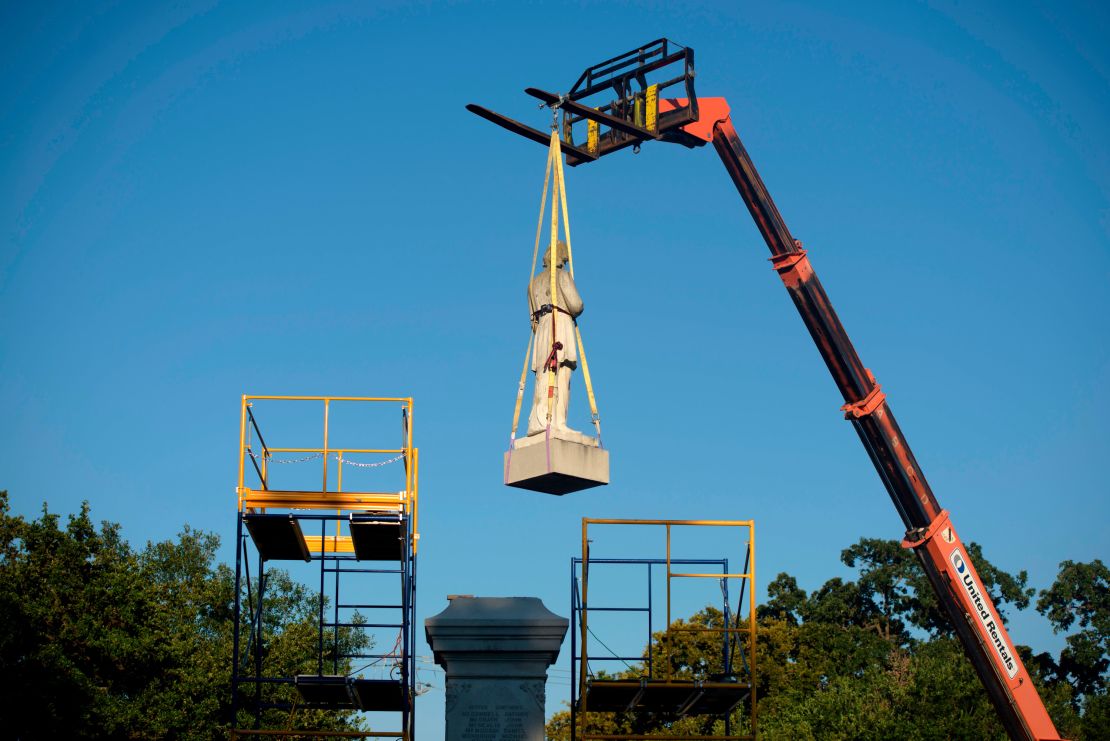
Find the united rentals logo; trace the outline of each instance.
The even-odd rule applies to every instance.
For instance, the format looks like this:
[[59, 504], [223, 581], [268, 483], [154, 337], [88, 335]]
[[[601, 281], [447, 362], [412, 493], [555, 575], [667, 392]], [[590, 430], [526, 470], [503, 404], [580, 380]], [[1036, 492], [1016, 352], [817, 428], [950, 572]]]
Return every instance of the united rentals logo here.
[[992, 614], [983, 591], [977, 583], [958, 548], [950, 553], [950, 560], [955, 568], [962, 585], [973, 605], [976, 616], [990, 638], [990, 642], [1004, 667], [1009, 678], [1013, 679], [1017, 673], [1017, 663], [1012, 650], [1002, 633], [1001, 620]]

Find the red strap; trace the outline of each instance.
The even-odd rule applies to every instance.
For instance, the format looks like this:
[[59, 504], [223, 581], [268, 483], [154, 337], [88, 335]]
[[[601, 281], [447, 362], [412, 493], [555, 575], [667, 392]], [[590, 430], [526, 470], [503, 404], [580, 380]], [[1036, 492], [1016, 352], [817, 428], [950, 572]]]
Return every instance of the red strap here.
[[555, 342], [549, 355], [544, 365], [545, 370], [552, 371], [557, 371], [558, 366], [557, 351], [563, 348], [562, 342]]

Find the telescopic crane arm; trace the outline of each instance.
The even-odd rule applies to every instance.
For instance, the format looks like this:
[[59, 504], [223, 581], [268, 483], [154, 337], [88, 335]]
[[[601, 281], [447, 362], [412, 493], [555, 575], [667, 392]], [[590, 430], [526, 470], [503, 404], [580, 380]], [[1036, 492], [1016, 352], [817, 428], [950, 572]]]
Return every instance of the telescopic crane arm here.
[[[528, 87], [526, 93], [563, 112], [563, 148], [571, 166], [594, 161], [608, 153], [646, 141], [663, 140], [694, 148], [712, 143], [770, 250], [773, 269], [778, 273], [843, 397], [842, 411], [856, 430], [907, 530], [902, 545], [914, 551], [1009, 735], [1014, 741], [1059, 741], [1059, 735], [991, 600], [947, 512], [940, 506], [895, 419], [883, 391], [856, 352], [800, 242], [794, 239], [732, 125], [729, 107], [724, 98], [697, 98], [693, 91], [693, 51], [662, 39], [587, 69], [568, 94], [559, 95]], [[469, 104], [469, 110], [513, 132], [546, 145], [549, 136], [482, 107]], [[682, 66], [682, 73], [656, 85], [647, 85], [647, 74]], [[587, 124], [587, 140], [579, 145], [573, 141], [572, 127], [581, 121]], [[663, 98], [659, 92], [674, 85], [684, 88], [685, 98]], [[587, 106], [580, 101], [615, 94], [616, 98], [602, 105]]]
[[713, 122], [709, 137], [770, 250], [772, 262], [845, 400], [842, 409], [858, 434], [903, 521], [907, 532], [902, 546], [913, 549], [1012, 740], [1054, 741], [1060, 738], [1027, 671], [1019, 657], [995, 607], [951, 521], [948, 510], [942, 510], [899, 427], [879, 384], [862, 362], [799, 242], [794, 240], [733, 127], [723, 99], [701, 99], [701, 110], [726, 114]]

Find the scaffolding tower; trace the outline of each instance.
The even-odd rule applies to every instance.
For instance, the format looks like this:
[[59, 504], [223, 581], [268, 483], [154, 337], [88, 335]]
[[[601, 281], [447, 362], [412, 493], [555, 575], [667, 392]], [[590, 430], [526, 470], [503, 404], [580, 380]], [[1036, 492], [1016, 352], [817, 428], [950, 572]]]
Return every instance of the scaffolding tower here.
[[[413, 400], [409, 398], [243, 395], [241, 408], [237, 497], [237, 522], [232, 684], [232, 739], [283, 734], [289, 737], [393, 738], [414, 741], [416, 688], [415, 664], [415, 606], [418, 539], [418, 449], [413, 446]], [[298, 626], [303, 632], [309, 620], [315, 629], [313, 656], [299, 656], [296, 667], [271, 661], [272, 643], [282, 640], [268, 621], [266, 562], [288, 561], [309, 589], [317, 590], [315, 615]], [[258, 404], [276, 416], [293, 406], [303, 420], [306, 405], [316, 405], [323, 418], [321, 444], [271, 446], [263, 435]], [[324, 713], [386, 712], [400, 727], [373, 731], [296, 731], [297, 712]], [[336, 435], [336, 410], [353, 411], [400, 410], [400, 446], [383, 448], [366, 439], [366, 425], [348, 424]], [[351, 478], [381, 480], [390, 466], [393, 482], [404, 482], [398, 491], [368, 491], [350, 486]], [[303, 423], [277, 428], [275, 440], [320, 440], [313, 431], [306, 437]], [[283, 712], [279, 730], [262, 728], [266, 712]], [[252, 717], [251, 728], [239, 728], [241, 709]], [[304, 464], [284, 467], [275, 477], [275, 464]], [[306, 470], [319, 464], [319, 479]], [[344, 469], [352, 469], [344, 486]], [[286, 475], [296, 468], [301, 477]]]
[[[582, 556], [571, 558], [571, 741], [663, 738], [678, 741], [701, 739], [755, 739], [756, 727], [756, 622], [754, 584], [754, 521], [606, 519], [582, 518]], [[660, 527], [665, 535], [665, 555], [661, 558], [591, 558], [589, 526], [622, 525]], [[743, 567], [740, 572], [729, 572], [729, 558], [677, 558], [672, 555], [672, 529], [683, 527], [737, 528]], [[672, 618], [672, 581], [676, 579], [717, 579], [722, 597], [719, 625], [676, 624]], [[629, 568], [643, 569], [644, 601], [634, 604], [614, 604], [603, 594], [600, 605], [591, 605], [589, 586], [591, 568], [625, 567], [622, 584], [635, 584]], [[590, 626], [589, 614], [607, 613], [645, 621], [645, 626], [622, 625], [621, 634], [631, 635], [645, 627], [646, 649], [638, 655], [622, 655], [610, 649]], [[684, 666], [673, 644], [683, 634], [708, 634], [710, 644], [719, 641], [720, 663], [712, 669]], [[641, 733], [614, 733], [595, 730], [600, 715], [623, 714], [633, 728], [652, 728]], [[721, 729], [693, 733], [683, 730], [682, 719], [700, 715], [717, 722], [700, 724]], [[734, 734], [732, 715], [747, 700], [749, 733]], [[593, 665], [620, 661], [628, 670], [617, 674], [603, 669], [595, 672]], [[729, 583], [739, 581], [739, 595], [734, 611], [730, 604]], [[653, 617], [664, 611], [665, 630], [653, 633]], [[657, 574], [665, 580], [664, 596], [653, 590], [653, 578]], [[608, 650], [607, 654], [591, 653], [591, 638]], [[658, 602], [665, 600], [665, 606], [661, 611]]]

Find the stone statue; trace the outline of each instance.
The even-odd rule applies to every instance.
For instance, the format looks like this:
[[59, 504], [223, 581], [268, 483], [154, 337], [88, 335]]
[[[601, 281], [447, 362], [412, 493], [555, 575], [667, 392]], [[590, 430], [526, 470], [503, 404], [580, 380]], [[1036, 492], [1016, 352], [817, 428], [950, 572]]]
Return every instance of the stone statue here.
[[548, 369], [555, 368], [555, 385], [550, 407], [551, 413], [550, 424], [552, 432], [569, 433], [576, 437], [582, 434], [569, 429], [566, 424], [571, 374], [577, 367], [578, 356], [575, 329], [576, 318], [583, 312], [583, 303], [570, 274], [565, 268], [569, 256], [566, 244], [560, 240], [555, 247], [556, 286], [558, 306], [552, 306], [550, 267], [553, 258], [551, 246], [543, 255], [543, 268], [530, 282], [528, 294], [534, 336], [532, 358], [532, 369], [535, 375], [534, 396], [527, 432], [529, 436], [545, 432], [548, 425]]

